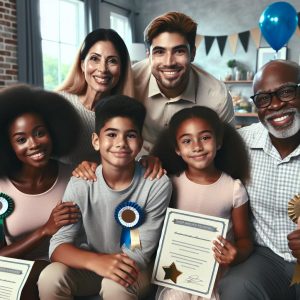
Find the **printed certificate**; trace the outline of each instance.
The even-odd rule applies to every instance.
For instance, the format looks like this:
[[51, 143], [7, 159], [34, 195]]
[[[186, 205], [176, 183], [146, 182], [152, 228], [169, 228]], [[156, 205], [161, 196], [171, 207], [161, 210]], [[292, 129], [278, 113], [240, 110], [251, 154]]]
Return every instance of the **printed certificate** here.
[[0, 299], [15, 300], [20, 299], [21, 295], [22, 288], [23, 288], [34, 262], [25, 260], [16, 259], [0, 256]]
[[220, 235], [226, 237], [228, 223], [227, 219], [220, 218], [174, 209], [168, 208], [167, 211], [161, 236], [155, 262], [152, 278], [152, 282], [159, 285], [168, 287], [204, 297], [210, 298], [212, 293], [219, 265], [214, 258], [212, 249], [214, 240]]

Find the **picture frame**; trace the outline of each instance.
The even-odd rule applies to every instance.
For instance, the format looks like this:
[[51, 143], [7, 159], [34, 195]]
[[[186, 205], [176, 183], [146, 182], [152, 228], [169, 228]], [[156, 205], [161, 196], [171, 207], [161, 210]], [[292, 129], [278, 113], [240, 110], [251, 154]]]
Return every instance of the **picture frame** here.
[[286, 60], [287, 58], [287, 47], [282, 47], [277, 53], [273, 48], [269, 47], [259, 47], [257, 53], [257, 59], [256, 70], [259, 70], [263, 65], [272, 60], [277, 59], [281, 59]]

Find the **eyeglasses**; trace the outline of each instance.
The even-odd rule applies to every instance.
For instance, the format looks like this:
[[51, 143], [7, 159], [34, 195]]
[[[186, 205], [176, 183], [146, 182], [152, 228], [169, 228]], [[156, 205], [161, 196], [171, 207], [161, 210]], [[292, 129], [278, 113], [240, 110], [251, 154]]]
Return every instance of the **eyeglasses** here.
[[288, 102], [295, 99], [298, 86], [299, 87], [300, 87], [300, 83], [298, 83], [299, 84], [285, 86], [273, 92], [258, 93], [250, 97], [253, 101], [257, 108], [264, 108], [268, 107], [271, 103], [272, 101], [272, 97], [275, 95], [280, 101], [284, 102]]

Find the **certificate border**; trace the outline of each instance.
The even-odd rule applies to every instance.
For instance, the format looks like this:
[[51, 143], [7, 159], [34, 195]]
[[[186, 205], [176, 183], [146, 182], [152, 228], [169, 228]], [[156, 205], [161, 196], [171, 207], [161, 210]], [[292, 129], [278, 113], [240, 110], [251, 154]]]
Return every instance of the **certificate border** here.
[[[17, 295], [17, 299], [20, 299], [20, 293], [21, 293], [25, 283], [26, 281], [24, 282], [25, 277], [27, 279], [29, 275], [27, 275], [29, 271], [30, 269], [31, 271], [31, 265], [30, 263], [20, 262], [18, 260], [18, 262], [11, 260], [8, 259], [4, 257], [0, 257], [0, 263], [3, 262], [9, 263], [12, 264], [21, 265], [25, 265], [27, 267], [26, 272], [26, 276], [23, 276], [23, 278], [21, 286], [22, 288], [20, 289], [18, 289]], [[6, 259], [3, 259], [4, 258]]]
[[[165, 220], [162, 231], [162, 237], [160, 240], [159, 246], [158, 248], [155, 262], [159, 262], [161, 256], [162, 250], [162, 246], [164, 243], [166, 232], [166, 228], [169, 223], [170, 218], [172, 214], [180, 215], [185, 216], [200, 217], [203, 219], [222, 224], [222, 236], [225, 236], [225, 232], [228, 224], [227, 219], [222, 220], [222, 218], [212, 216], [212, 217], [203, 214], [191, 212], [184, 211], [184, 212], [178, 209], [168, 208], [167, 211], [167, 217]], [[208, 286], [207, 291], [203, 292], [195, 289], [187, 288], [178, 284], [171, 283], [160, 280], [156, 278], [157, 273], [158, 269], [159, 263], [154, 266], [152, 280], [155, 280], [158, 284], [158, 282], [164, 284], [164, 286], [171, 286], [178, 287], [187, 291], [193, 292], [200, 293], [204, 295], [208, 295], [213, 288], [212, 284], [213, 276], [214, 278], [216, 273], [216, 269], [220, 265], [215, 261], [211, 278]]]

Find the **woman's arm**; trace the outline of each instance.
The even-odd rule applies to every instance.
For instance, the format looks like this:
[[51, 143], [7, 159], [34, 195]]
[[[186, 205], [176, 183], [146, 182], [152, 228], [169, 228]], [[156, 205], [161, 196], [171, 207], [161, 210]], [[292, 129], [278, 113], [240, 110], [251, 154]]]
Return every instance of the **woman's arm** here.
[[10, 257], [17, 258], [21, 258], [28, 253], [33, 249], [38, 246], [46, 239], [52, 236], [56, 232], [64, 225], [71, 224], [77, 222], [80, 217], [80, 213], [79, 209], [75, 203], [71, 202], [60, 202], [52, 211], [50, 216], [47, 222], [42, 226], [38, 228], [33, 232], [28, 235], [23, 239], [19, 241], [15, 242], [10, 245], [3, 246], [0, 250], [0, 255]]

